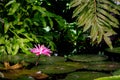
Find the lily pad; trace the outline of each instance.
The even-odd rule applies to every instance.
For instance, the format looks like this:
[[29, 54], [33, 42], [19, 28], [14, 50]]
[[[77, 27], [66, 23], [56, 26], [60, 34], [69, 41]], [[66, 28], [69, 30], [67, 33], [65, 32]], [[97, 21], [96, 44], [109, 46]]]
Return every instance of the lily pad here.
[[111, 62], [107, 61], [105, 62], [92, 62], [88, 63], [88, 65], [87, 69], [90, 70], [104, 71], [112, 71], [116, 70], [120, 68], [120, 63], [116, 62]]
[[76, 68], [71, 66], [63, 65], [40, 65], [31, 69], [34, 69], [32, 70], [36, 69], [42, 71], [43, 73], [50, 74], [62, 74], [71, 72], [76, 71]]
[[[7, 61], [8, 62], [12, 63], [16, 63], [27, 60], [32, 59], [34, 58], [35, 60], [35, 58], [34, 55], [28, 55], [22, 54], [19, 54], [15, 55], [0, 55], [0, 61], [3, 62]], [[31, 60], [31, 61], [32, 61], [33, 60]]]
[[105, 49], [107, 52], [120, 54], [120, 47], [115, 47], [112, 49], [109, 48]]
[[103, 77], [95, 79], [96, 80], [120, 80], [120, 75], [116, 76]]
[[81, 62], [82, 63], [78, 62], [59, 62], [55, 64], [59, 65], [70, 66], [74, 67], [78, 70], [82, 69], [86, 69], [87, 67], [87, 65]]
[[[3, 73], [5, 77], [6, 78], [12, 80], [14, 80], [20, 78], [20, 76], [25, 76], [23, 75], [30, 76], [34, 76], [32, 77], [37, 78], [35, 76], [38, 71], [39, 70], [29, 70], [25, 69], [21, 70], [22, 69], [18, 70], [14, 70], [7, 72], [3, 72]], [[42, 80], [44, 78], [47, 78], [49, 76], [43, 73], [42, 73], [38, 75], [41, 76]], [[11, 76], [11, 74], [12, 74], [12, 75]]]
[[107, 59], [107, 57], [105, 56], [90, 54], [92, 55], [88, 54], [84, 55], [86, 54], [81, 54], [83, 55], [78, 55], [70, 56], [67, 58], [73, 61], [88, 62], [95, 61], [102, 61]]
[[21, 76], [20, 76], [14, 80], [36, 80], [34, 78], [30, 76], [23, 75]]
[[120, 75], [120, 69], [119, 69], [117, 70], [116, 70], [113, 72], [111, 73], [114, 75]]
[[92, 71], [88, 72], [86, 71], [82, 71], [80, 72], [75, 72], [68, 74], [64, 80], [94, 80], [96, 78], [107, 76], [108, 76], [110, 75], [105, 73], [99, 72], [90, 72]]
[[58, 62], [65, 62], [67, 60], [63, 57], [59, 56], [52, 56], [50, 57], [41, 57], [39, 61], [39, 64], [43, 65], [44, 64], [50, 64], [48, 65], [53, 64], [54, 64]]

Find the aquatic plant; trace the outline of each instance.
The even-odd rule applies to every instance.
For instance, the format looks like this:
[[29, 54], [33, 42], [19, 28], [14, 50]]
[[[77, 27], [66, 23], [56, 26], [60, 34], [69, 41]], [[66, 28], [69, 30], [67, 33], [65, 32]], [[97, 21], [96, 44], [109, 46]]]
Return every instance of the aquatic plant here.
[[110, 75], [105, 73], [99, 72], [93, 72], [85, 71], [81, 71], [79, 72], [75, 72], [68, 74], [64, 80], [92, 80], [96, 78], [107, 76], [108, 76]]
[[38, 56], [43, 55], [41, 54], [48, 56], [50, 56], [51, 50], [46, 47], [43, 45], [41, 45], [39, 44], [34, 46], [36, 47], [30, 50], [31, 52], [36, 54]]
[[89, 54], [84, 54], [80, 55], [76, 55], [70, 56], [67, 58], [73, 61], [88, 62], [95, 61], [102, 61], [108, 59], [106, 58], [108, 57], [99, 55]]
[[84, 63], [80, 62], [72, 62], [68, 61], [70, 62], [67, 61], [65, 62], [58, 62], [54, 64], [58, 65], [71, 66], [76, 68], [78, 70], [86, 69], [87, 67], [88, 66]]
[[120, 75], [120, 69], [119, 69], [117, 70], [116, 70], [113, 72], [111, 73], [114, 75]]
[[120, 80], [120, 75], [116, 76], [112, 76], [106, 77], [101, 77], [93, 80]]
[[71, 72], [76, 71], [76, 68], [71, 66], [63, 65], [48, 65], [50, 66], [46, 65], [39, 65], [31, 69], [34, 70], [39, 70], [46, 74], [62, 74]]
[[52, 51], [43, 45], [38, 44], [37, 46], [36, 44], [34, 49], [33, 47], [30, 51], [35, 54], [37, 55], [35, 56], [39, 56], [37, 61], [36, 62], [35, 66], [36, 65], [38, 64], [38, 61], [40, 57], [40, 55], [43, 55], [50, 56], [50, 53], [52, 53]]
[[[112, 71], [116, 70], [120, 68], [120, 63], [116, 62], [106, 61], [107, 62], [103, 61], [105, 62], [90, 62], [88, 63], [88, 67], [86, 69], [90, 70], [103, 71]], [[94, 66], [93, 67], [93, 65], [94, 65]]]
[[47, 65], [54, 64], [61, 62], [62, 63], [66, 61], [66, 59], [64, 57], [60, 56], [53, 56], [49, 57], [41, 56], [40, 61], [39, 59], [39, 64], [41, 65], [45, 65], [49, 64]]
[[110, 53], [113, 53], [120, 54], [120, 47], [115, 47], [112, 49], [108, 48], [104, 50]]
[[[21, 70], [12, 70], [8, 72], [3, 72], [5, 78], [8, 78], [8, 80], [10, 79], [11, 80], [15, 80], [19, 78], [22, 76], [30, 76], [36, 79], [37, 78], [38, 79], [39, 78], [40, 79], [41, 77], [42, 80], [48, 77], [48, 75], [43, 73], [39, 73], [39, 71], [38, 70], [34, 70], [22, 69], [23, 70], [19, 69]], [[11, 76], [11, 74], [12, 74], [12, 75]], [[20, 80], [21, 79], [19, 79], [19, 80]]]

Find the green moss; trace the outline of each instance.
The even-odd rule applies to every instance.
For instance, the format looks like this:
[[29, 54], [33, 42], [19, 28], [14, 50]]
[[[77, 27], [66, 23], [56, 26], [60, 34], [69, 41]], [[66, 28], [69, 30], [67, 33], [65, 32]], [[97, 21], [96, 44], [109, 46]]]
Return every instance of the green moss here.
[[92, 62], [88, 63], [88, 65], [87, 69], [90, 70], [104, 71], [112, 71], [116, 70], [120, 68], [120, 63], [114, 62], [109, 62], [105, 61], [107, 62]]
[[66, 78], [63, 80], [95, 80], [93, 79], [101, 77], [105, 76], [109, 76], [109, 74], [107, 74], [99, 72], [92, 72], [83, 71], [79, 72], [75, 72], [68, 74]]
[[107, 59], [107, 57], [105, 56], [95, 55], [85, 54], [87, 55], [84, 54], [82, 55], [78, 55], [70, 56], [67, 58], [73, 61], [88, 62], [95, 61], [102, 61]]

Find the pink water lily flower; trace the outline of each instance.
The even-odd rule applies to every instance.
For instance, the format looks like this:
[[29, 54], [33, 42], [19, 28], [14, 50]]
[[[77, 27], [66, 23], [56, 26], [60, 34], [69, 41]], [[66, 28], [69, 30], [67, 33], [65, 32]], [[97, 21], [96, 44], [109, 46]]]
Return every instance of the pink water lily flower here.
[[37, 44], [39, 45], [35, 45], [35, 48], [33, 48], [30, 50], [31, 52], [36, 54], [38, 56], [42, 54], [48, 56], [50, 56], [50, 53], [52, 53], [50, 49], [49, 49], [43, 45]]

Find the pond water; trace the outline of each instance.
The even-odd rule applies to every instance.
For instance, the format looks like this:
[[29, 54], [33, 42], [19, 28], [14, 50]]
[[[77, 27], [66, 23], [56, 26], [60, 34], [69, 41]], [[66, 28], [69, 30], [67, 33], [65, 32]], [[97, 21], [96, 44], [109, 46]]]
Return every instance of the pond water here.
[[[5, 62], [1, 61], [0, 68], [1, 74], [0, 72], [1, 77], [0, 80], [93, 80], [97, 78], [106, 76], [110, 76], [114, 75], [115, 72], [120, 69], [120, 63], [116, 61], [113, 61], [109, 60], [107, 56], [95, 55], [78, 55], [70, 56], [67, 58], [61, 57], [61, 56], [41, 57], [39, 61], [37, 66], [35, 65], [36, 57], [30, 56], [29, 57], [24, 55], [24, 59], [22, 56], [22, 60], [20, 56], [13, 56], [8, 58], [10, 59]], [[16, 64], [16, 60], [18, 61]], [[120, 72], [120, 71], [118, 72], [119, 74]]]

